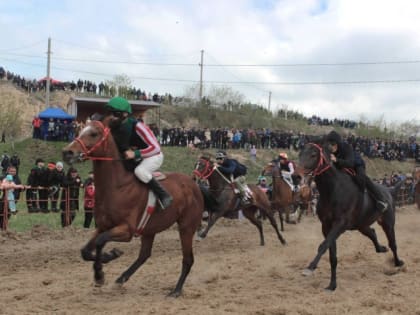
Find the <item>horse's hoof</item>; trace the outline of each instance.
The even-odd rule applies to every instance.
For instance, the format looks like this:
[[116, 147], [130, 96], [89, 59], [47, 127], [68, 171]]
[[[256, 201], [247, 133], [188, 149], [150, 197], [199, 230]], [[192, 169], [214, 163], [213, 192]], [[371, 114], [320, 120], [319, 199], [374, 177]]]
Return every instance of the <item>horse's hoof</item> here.
[[305, 276], [312, 276], [314, 272], [314, 271], [308, 268], [306, 268], [302, 271], [302, 275]]
[[328, 292], [331, 293], [335, 291], [336, 287], [337, 286], [329, 286], [324, 289], [326, 291], [324, 292]]
[[120, 276], [115, 282], [115, 283], [121, 285], [121, 287], [123, 283], [124, 284], [128, 279], [123, 276]]
[[103, 286], [105, 282], [104, 278], [102, 279], [95, 279], [95, 287], [101, 287]]
[[398, 260], [395, 264], [396, 267], [400, 267], [404, 266], [404, 261], [400, 260]]
[[383, 253], [388, 252], [388, 248], [385, 246], [379, 246], [377, 250], [378, 253]]
[[121, 256], [122, 254], [123, 256], [123, 251], [120, 250], [116, 248], [113, 248], [111, 251], [111, 252], [115, 258], [117, 258]]
[[167, 297], [178, 298], [180, 296], [181, 296], [182, 293], [183, 292], [174, 290], [172, 291], [168, 294], [167, 293]]

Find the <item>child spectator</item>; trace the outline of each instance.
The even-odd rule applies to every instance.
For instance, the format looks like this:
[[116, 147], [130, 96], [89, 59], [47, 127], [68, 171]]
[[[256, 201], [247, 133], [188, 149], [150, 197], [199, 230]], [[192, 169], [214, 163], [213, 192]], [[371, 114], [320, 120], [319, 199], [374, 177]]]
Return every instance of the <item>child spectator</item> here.
[[92, 221], [95, 202], [95, 194], [94, 175], [92, 171], [88, 173], [90, 174], [89, 175], [84, 184], [84, 209], [85, 213], [84, 228], [89, 228], [91, 224]]
[[22, 189], [26, 188], [22, 185], [19, 185], [15, 184], [13, 180], [13, 176], [9, 174], [4, 178], [1, 184], [1, 188], [6, 190], [6, 195], [8, 202], [8, 207], [10, 212], [14, 215], [17, 213], [15, 200], [14, 189]]

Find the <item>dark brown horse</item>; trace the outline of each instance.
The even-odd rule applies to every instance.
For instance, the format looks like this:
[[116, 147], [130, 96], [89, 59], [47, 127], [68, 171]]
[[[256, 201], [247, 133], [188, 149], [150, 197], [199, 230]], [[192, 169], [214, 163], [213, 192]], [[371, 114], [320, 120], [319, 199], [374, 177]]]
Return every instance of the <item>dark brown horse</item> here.
[[260, 235], [260, 244], [265, 245], [263, 230], [261, 221], [257, 217], [258, 210], [268, 218], [282, 244], [286, 244], [286, 242], [280, 233], [272, 212], [270, 203], [266, 194], [256, 185], [248, 185], [252, 192], [252, 202], [246, 205], [242, 205], [239, 197], [235, 194], [233, 185], [217, 168], [217, 164], [208, 156], [202, 156], [198, 161], [193, 172], [198, 178], [207, 180], [209, 184], [208, 189], [203, 188], [203, 192], [207, 197], [206, 207], [209, 212], [208, 224], [204, 231], [200, 232], [198, 236], [205, 238], [210, 229], [216, 222], [219, 218], [237, 210], [241, 209], [245, 217], [253, 224], [257, 227]]
[[418, 209], [420, 209], [420, 167], [413, 172], [413, 178], [415, 182], [415, 200], [417, 204]]
[[97, 228], [92, 238], [81, 251], [82, 259], [94, 262], [94, 277], [97, 285], [102, 285], [104, 281], [103, 263], [106, 263], [120, 256], [121, 252], [116, 249], [109, 252], [103, 252], [104, 246], [109, 242], [129, 242], [136, 235], [141, 234], [141, 246], [139, 256], [129, 268], [120, 275], [116, 282], [123, 285], [134, 273], [151, 255], [153, 243], [156, 234], [167, 229], [176, 222], [178, 224], [183, 256], [181, 274], [175, 287], [168, 295], [176, 297], [180, 295], [186, 278], [189, 273], [194, 261], [192, 246], [194, 235], [200, 225], [204, 204], [202, 195], [198, 186], [190, 176], [179, 173], [168, 173], [161, 183], [172, 196], [173, 201], [169, 208], [162, 211], [153, 212], [146, 226], [139, 222], [146, 219], [145, 211], [149, 211], [155, 205], [148, 202], [149, 190], [145, 184], [139, 182], [133, 173], [126, 170], [120, 158], [119, 152], [108, 127], [107, 117], [104, 121], [93, 121], [82, 130], [78, 138], [63, 149], [63, 157], [66, 162], [71, 163], [81, 160], [92, 159], [96, 190], [94, 214]]
[[[352, 178], [346, 172], [336, 169], [329, 159], [330, 153], [328, 146], [314, 143], [307, 143], [300, 153], [298, 166], [293, 177], [295, 181], [309, 175], [314, 176], [320, 198], [317, 207], [317, 213], [322, 225], [322, 232], [325, 239], [320, 245], [316, 256], [304, 272], [304, 275], [311, 275], [316, 268], [323, 254], [329, 249], [331, 272], [330, 283], [327, 290], [336, 290], [336, 271], [337, 263], [336, 242], [339, 236], [347, 230], [358, 230], [372, 241], [377, 252], [386, 252], [387, 248], [379, 244], [375, 231], [371, 226], [375, 221], [381, 226], [387, 237], [389, 246], [393, 253], [395, 266], [403, 266], [403, 261], [398, 258], [394, 227], [395, 223], [395, 204], [394, 199], [397, 186], [392, 192], [383, 186], [378, 186], [382, 191], [388, 204], [386, 211], [382, 213], [377, 210], [375, 202], [367, 193], [363, 193]], [[399, 186], [403, 185], [401, 180]]]
[[[272, 176], [272, 208], [275, 209], [279, 212], [282, 230], [283, 232], [283, 218], [282, 214], [285, 214], [287, 223], [295, 223], [290, 220], [290, 215], [292, 209], [295, 212], [301, 204], [303, 208], [308, 209], [312, 196], [312, 190], [307, 184], [303, 184], [298, 192], [293, 192], [289, 185], [282, 176], [281, 171], [277, 163], [273, 161], [264, 166], [262, 173], [263, 176]], [[300, 211], [297, 221], [300, 222], [303, 211]]]

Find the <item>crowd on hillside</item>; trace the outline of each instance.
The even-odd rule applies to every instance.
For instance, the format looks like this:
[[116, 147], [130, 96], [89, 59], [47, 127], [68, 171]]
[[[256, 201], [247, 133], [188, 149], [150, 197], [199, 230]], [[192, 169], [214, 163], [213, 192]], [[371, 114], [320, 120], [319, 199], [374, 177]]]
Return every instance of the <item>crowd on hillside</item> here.
[[[115, 87], [109, 85], [105, 82], [96, 83], [88, 80], [78, 79], [77, 81], [65, 82], [61, 82], [54, 79], [51, 83], [50, 88], [52, 91], [57, 90], [64, 90], [82, 93], [87, 93], [93, 95], [108, 97], [112, 97], [116, 96], [116, 91]], [[191, 100], [184, 97], [174, 97], [169, 93], [162, 95], [155, 93], [153, 94], [135, 87], [130, 87], [118, 92], [128, 99], [152, 101], [159, 103], [164, 103], [172, 105], [187, 103]], [[25, 79], [25, 77], [6, 70], [0, 66], [0, 80], [7, 80], [13, 83], [17, 86], [31, 93], [34, 92], [38, 92], [46, 89], [46, 80], [31, 80]], [[338, 126], [351, 129], [357, 127], [357, 123], [351, 120], [331, 119], [324, 118], [314, 115], [306, 120], [310, 125], [331, 126]], [[210, 106], [210, 100], [204, 96], [202, 102]], [[279, 114], [282, 115], [282, 109]]]
[[[216, 128], [163, 128], [160, 133], [155, 127], [154, 131], [160, 135], [162, 145], [171, 146], [184, 146], [193, 145], [200, 148], [235, 149], [249, 149], [253, 144], [258, 149], [292, 149], [297, 150], [301, 149], [308, 140], [307, 135], [301, 132], [274, 130], [267, 128], [252, 129]], [[347, 142], [351, 143], [354, 149], [361, 152], [365, 156], [371, 158], [382, 158], [389, 161], [394, 160], [403, 161], [407, 158], [420, 158], [420, 146], [414, 137], [410, 137], [404, 141], [400, 140], [387, 140], [350, 135], [345, 138]]]
[[[50, 86], [50, 91], [61, 90], [71, 91], [81, 93], [87, 93], [93, 95], [108, 97], [115, 97], [117, 92], [114, 86], [110, 86], [105, 82], [101, 82], [97, 84], [94, 82], [87, 80], [78, 79], [77, 81], [63, 82], [56, 80], [52, 80]], [[46, 89], [46, 79], [38, 80], [25, 78], [25, 77], [6, 70], [0, 66], [0, 80], [6, 80], [12, 82], [12, 83], [30, 93], [38, 92]], [[160, 95], [157, 93], [152, 94], [138, 88], [132, 87], [118, 93], [124, 94], [126, 98], [131, 99], [153, 101], [159, 103], [163, 103], [167, 98], [170, 105], [172, 102], [172, 95], [168, 94], [164, 95]]]

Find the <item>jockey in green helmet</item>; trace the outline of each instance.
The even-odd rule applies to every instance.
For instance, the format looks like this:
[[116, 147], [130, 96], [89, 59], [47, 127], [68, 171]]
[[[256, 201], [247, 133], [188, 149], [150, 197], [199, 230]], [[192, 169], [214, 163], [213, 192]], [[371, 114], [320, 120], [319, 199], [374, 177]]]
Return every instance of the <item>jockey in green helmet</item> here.
[[160, 168], [163, 162], [164, 157], [161, 151], [160, 144], [151, 130], [142, 120], [138, 120], [131, 116], [132, 110], [130, 103], [124, 97], [113, 97], [105, 106], [107, 112], [107, 116], [112, 116], [111, 120], [109, 124], [111, 131], [120, 153], [127, 159], [133, 159], [138, 163], [134, 171], [135, 176], [142, 182], [147, 184], [156, 196], [160, 202], [162, 209], [168, 208], [172, 201], [172, 197], [151, 174]]

